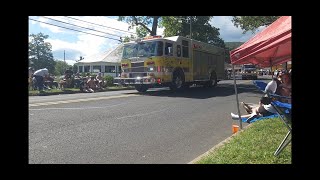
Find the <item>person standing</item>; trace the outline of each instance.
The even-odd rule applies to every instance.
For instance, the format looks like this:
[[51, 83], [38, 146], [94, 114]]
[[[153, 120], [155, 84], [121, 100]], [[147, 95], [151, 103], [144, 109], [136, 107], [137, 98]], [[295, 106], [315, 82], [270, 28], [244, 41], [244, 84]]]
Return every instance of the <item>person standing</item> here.
[[32, 67], [29, 67], [29, 75], [28, 79], [29, 89], [29, 91], [32, 86], [33, 86], [32, 81], [34, 71]]
[[278, 85], [282, 84], [281, 83], [278, 79], [274, 77], [273, 79], [272, 77], [272, 81], [269, 82], [266, 86], [264, 92], [266, 93], [270, 93], [275, 94], [277, 89]]
[[43, 92], [44, 84], [44, 79], [48, 77], [49, 75], [48, 69], [46, 68], [42, 68], [44, 69], [40, 69], [34, 72], [33, 77], [35, 77], [37, 86], [39, 91], [39, 92]]
[[67, 83], [67, 87], [72, 87], [72, 89], [74, 85], [73, 82], [74, 84], [73, 79], [73, 74], [74, 74], [72, 70], [72, 67], [70, 67], [64, 72], [66, 83]]

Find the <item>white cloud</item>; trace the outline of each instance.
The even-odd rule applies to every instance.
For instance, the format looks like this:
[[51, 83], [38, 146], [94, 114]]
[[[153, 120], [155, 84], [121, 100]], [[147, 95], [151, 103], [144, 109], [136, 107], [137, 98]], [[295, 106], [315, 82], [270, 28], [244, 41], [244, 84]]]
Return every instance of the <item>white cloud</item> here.
[[[64, 50], [66, 53], [66, 62], [73, 64], [80, 56], [87, 57], [111, 49], [120, 43], [117, 40], [122, 36], [127, 36], [129, 35], [128, 31], [134, 33], [135, 29], [128, 30], [129, 25], [125, 22], [118, 21], [116, 18], [111, 18], [104, 16], [94, 16], [72, 17], [70, 18], [62, 16], [48, 16], [46, 17], [69, 23], [71, 24], [66, 24], [51, 20], [44, 17], [37, 17], [33, 16], [32, 19], [36, 19], [40, 21], [58, 25], [81, 31], [111, 38], [111, 39], [100, 37], [66, 29], [54, 26], [33, 21], [28, 25], [36, 27], [37, 23], [42, 29], [33, 29], [33, 33], [38, 33], [44, 30], [51, 32], [47, 41], [51, 43], [53, 54], [55, 59], [64, 60]], [[214, 16], [210, 23], [215, 27], [220, 28], [220, 36], [225, 42], [236, 41], [245, 42], [254, 35], [250, 31], [245, 34], [242, 34], [242, 30], [240, 28], [236, 28], [231, 21], [232, 17], [230, 16]], [[164, 28], [157, 28], [157, 35], [163, 35]], [[94, 31], [86, 29], [70, 25], [72, 24], [96, 30], [98, 31]], [[91, 22], [92, 24], [84, 22], [83, 21]], [[72, 18], [83, 20], [79, 21]], [[93, 24], [100, 24], [102, 26], [95, 25]], [[261, 27], [260, 30], [265, 27]], [[117, 29], [123, 30], [121, 31], [115, 29]]]
[[51, 24], [55, 24], [56, 23], [51, 23], [49, 20], [49, 19], [43, 17], [40, 17], [36, 19], [39, 20], [39, 21], [49, 23], [49, 24], [41, 23], [39, 23], [42, 28], [45, 28], [49, 30], [54, 33], [60, 33], [65, 31], [64, 29], [56, 26], [50, 25]]
[[163, 37], [164, 33], [164, 28], [157, 28], [157, 35], [162, 35]]
[[212, 20], [211, 19], [211, 23], [214, 27], [219, 28], [220, 36], [225, 42], [244, 42], [248, 40], [261, 30], [265, 28], [266, 27], [259, 27], [257, 32], [254, 34], [250, 31], [244, 34], [242, 32], [244, 31], [234, 26], [231, 20], [232, 18], [232, 16], [214, 16]]
[[[128, 32], [135, 32], [135, 29], [128, 30], [129, 25], [125, 22], [121, 22], [111, 18], [99, 16], [99, 17], [90, 16], [82, 17], [71, 17], [71, 18], [60, 16], [48, 16], [44, 17], [31, 17], [40, 21], [65, 27], [77, 30], [84, 32], [98, 35], [111, 38], [111, 39], [101, 37], [83, 33], [62, 28], [42, 23], [39, 23], [40, 27], [50, 31], [51, 33], [46, 41], [51, 42], [53, 54], [55, 59], [64, 60], [63, 52], [65, 51], [69, 59], [68, 62], [73, 61], [73, 65], [75, 59], [79, 59], [80, 55], [81, 56], [87, 57], [107, 50], [119, 44], [120, 36], [125, 36], [131, 34]], [[62, 21], [71, 24], [67, 24], [59, 22], [58, 21]], [[87, 23], [83, 21], [85, 21], [90, 22], [95, 24]], [[57, 21], [50, 20], [52, 19], [59, 20]], [[81, 21], [75, 20], [80, 18]], [[33, 25], [36, 23], [32, 23], [29, 25]], [[38, 31], [41, 32], [40, 28]], [[123, 31], [116, 30], [118, 29]]]

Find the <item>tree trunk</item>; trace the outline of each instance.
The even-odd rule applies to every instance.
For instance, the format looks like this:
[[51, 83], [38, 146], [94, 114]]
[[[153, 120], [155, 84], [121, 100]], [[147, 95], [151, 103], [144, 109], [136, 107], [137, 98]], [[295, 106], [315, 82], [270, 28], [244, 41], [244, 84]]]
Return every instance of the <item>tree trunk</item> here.
[[156, 35], [157, 31], [158, 22], [159, 16], [154, 16], [153, 24], [152, 27], [151, 36], [152, 36]]

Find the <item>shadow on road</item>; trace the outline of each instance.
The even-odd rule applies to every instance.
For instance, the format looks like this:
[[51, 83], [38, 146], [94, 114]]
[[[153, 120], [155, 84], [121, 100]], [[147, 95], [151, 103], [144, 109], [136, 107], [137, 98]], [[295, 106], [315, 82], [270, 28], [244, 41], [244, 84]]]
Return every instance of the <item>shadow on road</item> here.
[[[137, 93], [126, 93], [129, 94], [138, 94], [148, 96], [156, 96], [177, 97], [181, 97], [190, 98], [203, 99], [215, 97], [221, 97], [226, 96], [235, 95], [234, 85], [232, 84], [218, 84], [218, 86], [214, 88], [194, 87], [192, 87], [188, 89], [176, 92], [171, 91], [166, 89], [164, 91], [163, 89], [159, 90], [148, 90], [147, 92], [143, 93], [135, 92]], [[261, 96], [262, 93], [252, 84], [237, 84], [237, 90], [238, 94], [244, 93], [248, 93], [248, 92], [258, 95], [256, 96]]]

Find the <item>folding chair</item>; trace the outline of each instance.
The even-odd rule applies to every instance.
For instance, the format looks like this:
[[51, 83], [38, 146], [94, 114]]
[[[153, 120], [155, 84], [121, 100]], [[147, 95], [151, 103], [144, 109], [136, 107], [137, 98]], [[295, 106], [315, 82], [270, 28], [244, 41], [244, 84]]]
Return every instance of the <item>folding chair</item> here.
[[277, 98], [282, 98], [291, 99], [291, 98], [274, 94], [267, 93], [268, 97], [272, 98], [272, 100], [271, 105], [273, 106], [281, 120], [283, 121], [286, 126], [288, 130], [288, 132], [282, 141], [277, 149], [274, 154], [276, 156], [278, 156], [283, 149], [291, 142], [291, 136], [288, 140], [289, 135], [291, 135], [292, 129], [291, 124], [292, 126], [291, 117], [291, 109], [292, 105], [288, 103], [284, 103], [277, 100]]
[[268, 84], [262, 81], [256, 80], [254, 80], [253, 83], [258, 89], [264, 93], [265, 93], [265, 89], [267, 85]]
[[252, 118], [248, 121], [249, 118], [242, 118], [242, 122], [244, 122], [249, 123], [249, 124], [257, 121], [264, 120], [272, 118], [274, 118], [278, 117], [278, 114], [273, 114], [273, 115], [261, 117]]

